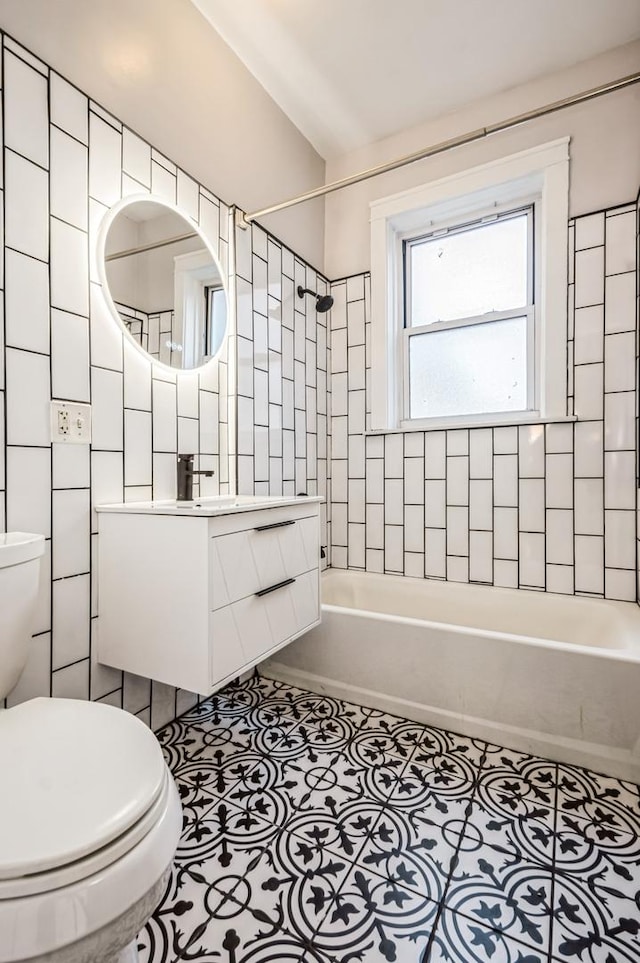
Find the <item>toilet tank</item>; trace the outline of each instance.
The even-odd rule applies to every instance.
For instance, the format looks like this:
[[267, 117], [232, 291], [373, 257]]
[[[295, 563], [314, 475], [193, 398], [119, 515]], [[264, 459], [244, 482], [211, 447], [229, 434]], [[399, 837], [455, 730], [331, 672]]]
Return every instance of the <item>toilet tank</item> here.
[[38, 534], [12, 532], [0, 534], [0, 700], [7, 696], [17, 683], [28, 659], [39, 581], [40, 559], [44, 551], [44, 537]]

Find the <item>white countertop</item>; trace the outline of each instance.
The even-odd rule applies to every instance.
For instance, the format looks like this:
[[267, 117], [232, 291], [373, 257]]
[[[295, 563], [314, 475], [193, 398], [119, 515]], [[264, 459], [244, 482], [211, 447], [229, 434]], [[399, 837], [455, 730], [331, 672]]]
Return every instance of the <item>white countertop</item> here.
[[193, 516], [209, 516], [231, 514], [277, 507], [323, 502], [324, 498], [320, 496], [280, 496], [223, 495], [200, 498], [187, 502], [180, 502], [173, 500], [97, 505], [96, 512], [136, 514], [151, 514]]

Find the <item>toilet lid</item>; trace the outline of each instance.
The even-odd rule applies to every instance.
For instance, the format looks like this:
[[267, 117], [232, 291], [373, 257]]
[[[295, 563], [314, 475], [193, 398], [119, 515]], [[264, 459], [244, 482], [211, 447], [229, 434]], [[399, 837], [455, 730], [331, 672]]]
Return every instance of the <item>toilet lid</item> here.
[[102, 704], [63, 699], [37, 698], [0, 713], [0, 880], [44, 872], [67, 864], [95, 852], [124, 833], [148, 811], [161, 791], [166, 769], [161, 749], [153, 733], [137, 718], [122, 710]]

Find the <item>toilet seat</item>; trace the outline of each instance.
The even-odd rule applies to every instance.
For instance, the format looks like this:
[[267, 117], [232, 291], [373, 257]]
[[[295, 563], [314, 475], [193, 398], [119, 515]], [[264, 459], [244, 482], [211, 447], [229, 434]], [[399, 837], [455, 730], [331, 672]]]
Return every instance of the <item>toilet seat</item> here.
[[89, 876], [122, 857], [149, 832], [165, 808], [170, 779], [159, 744], [151, 731], [139, 719], [111, 706], [74, 700], [38, 698], [0, 713], [0, 771], [8, 775], [0, 797], [0, 900], [49, 891]]
[[167, 770], [161, 793], [147, 812], [138, 822], [125, 833], [109, 844], [80, 859], [47, 871], [8, 879], [0, 879], [0, 901], [47, 893], [75, 884], [106, 869], [137, 846], [144, 837], [152, 831], [168, 807], [171, 793], [173, 788], [171, 778]]

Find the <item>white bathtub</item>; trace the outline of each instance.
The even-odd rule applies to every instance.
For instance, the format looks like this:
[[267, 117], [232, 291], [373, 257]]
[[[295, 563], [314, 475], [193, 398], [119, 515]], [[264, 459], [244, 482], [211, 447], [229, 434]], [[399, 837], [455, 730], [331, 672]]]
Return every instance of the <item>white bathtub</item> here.
[[513, 748], [596, 769], [640, 783], [640, 609], [636, 604], [330, 569], [322, 579], [323, 623], [264, 664], [264, 674], [301, 686]]

